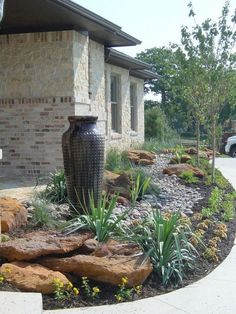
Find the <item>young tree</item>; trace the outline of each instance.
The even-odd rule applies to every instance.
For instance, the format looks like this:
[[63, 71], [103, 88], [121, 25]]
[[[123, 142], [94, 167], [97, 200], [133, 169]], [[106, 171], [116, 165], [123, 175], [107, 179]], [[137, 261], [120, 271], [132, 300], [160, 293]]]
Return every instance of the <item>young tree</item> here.
[[[191, 31], [187, 27], [183, 27], [181, 31], [182, 35], [182, 42], [184, 49], [188, 56], [189, 60], [195, 61], [191, 73], [194, 84], [198, 85], [193, 89], [200, 94], [201, 102], [200, 106], [201, 108], [203, 99], [205, 103], [205, 108], [207, 108], [207, 116], [211, 125], [212, 141], [212, 149], [213, 153], [212, 160], [212, 183], [215, 183], [215, 166], [216, 144], [216, 129], [220, 113], [236, 85], [235, 72], [236, 60], [233, 51], [236, 41], [236, 30], [234, 30], [236, 22], [236, 10], [229, 22], [229, 1], [226, 1], [222, 10], [222, 14], [217, 23], [208, 19], [201, 24], [196, 23], [194, 10], [191, 1], [189, 4], [189, 16], [194, 18], [195, 24]], [[197, 79], [199, 69], [201, 74]], [[195, 64], [197, 66], [197, 72]]]

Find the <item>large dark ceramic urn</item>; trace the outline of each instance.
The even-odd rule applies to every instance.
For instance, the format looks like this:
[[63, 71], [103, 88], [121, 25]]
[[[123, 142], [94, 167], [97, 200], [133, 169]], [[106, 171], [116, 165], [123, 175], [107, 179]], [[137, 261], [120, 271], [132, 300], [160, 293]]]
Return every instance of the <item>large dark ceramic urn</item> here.
[[102, 184], [104, 168], [104, 151], [105, 141], [104, 136], [99, 133], [96, 126], [97, 117], [93, 116], [70, 116], [68, 118], [70, 125], [68, 130], [62, 135], [62, 144], [64, 164], [65, 175], [69, 200], [70, 202], [78, 211], [83, 212], [83, 207], [86, 207], [89, 211], [89, 194], [93, 197], [96, 205], [100, 197], [102, 190]]

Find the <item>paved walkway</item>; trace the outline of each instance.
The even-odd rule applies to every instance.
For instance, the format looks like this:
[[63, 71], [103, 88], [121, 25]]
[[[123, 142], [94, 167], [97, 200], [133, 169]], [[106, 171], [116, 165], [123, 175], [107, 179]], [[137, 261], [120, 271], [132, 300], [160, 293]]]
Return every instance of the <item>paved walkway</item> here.
[[[236, 246], [234, 245], [231, 252], [222, 264], [206, 277], [186, 287], [167, 294], [132, 302], [114, 305], [64, 310], [43, 311], [43, 314], [124, 314], [179, 314], [183, 313], [192, 314], [236, 314]], [[41, 305], [41, 294], [34, 294], [35, 298], [33, 302], [31, 294], [28, 297], [28, 303], [26, 302], [27, 294], [21, 293], [22, 297], [22, 302], [18, 298], [12, 299], [14, 294], [11, 293], [12, 297], [8, 300], [8, 296], [6, 299], [6, 293], [0, 293], [0, 314], [28, 314], [41, 313], [35, 309], [36, 304]], [[226, 158], [218, 158], [216, 165], [236, 189], [236, 159]], [[12, 306], [11, 311], [9, 305], [10, 301]], [[24, 311], [19, 310], [24, 308]]]
[[40, 186], [36, 179], [34, 180], [27, 178], [23, 177], [11, 178], [1, 177], [0, 175], [0, 197], [10, 197], [15, 198], [22, 202], [31, 199], [34, 195], [37, 192], [45, 188], [45, 184], [44, 186], [40, 181]]

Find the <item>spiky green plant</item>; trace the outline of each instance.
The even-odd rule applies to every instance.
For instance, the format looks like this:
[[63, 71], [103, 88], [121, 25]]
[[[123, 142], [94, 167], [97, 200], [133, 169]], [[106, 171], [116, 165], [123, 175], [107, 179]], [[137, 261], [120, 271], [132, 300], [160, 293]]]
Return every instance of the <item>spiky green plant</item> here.
[[83, 209], [84, 214], [80, 214], [72, 220], [70, 225], [65, 228], [65, 232], [68, 234], [83, 229], [88, 230], [94, 233], [96, 239], [100, 242], [106, 241], [114, 232], [119, 231], [120, 225], [127, 215], [130, 209], [128, 209], [119, 215], [114, 215], [114, 211], [116, 204], [118, 196], [119, 195], [115, 195], [110, 198], [106, 195], [100, 198], [100, 199], [96, 207], [94, 199], [93, 194], [89, 194], [89, 209], [85, 206], [80, 203]]
[[43, 196], [48, 200], [54, 203], [61, 203], [65, 201], [66, 201], [67, 195], [66, 183], [65, 179], [65, 175], [63, 170], [56, 170], [55, 173], [50, 173], [49, 183], [47, 185], [45, 191], [43, 191]]
[[126, 234], [125, 238], [130, 241], [137, 243], [141, 246], [147, 257], [149, 256], [154, 268], [154, 271], [159, 279], [161, 280], [163, 285], [166, 286], [170, 283], [177, 285], [181, 284], [187, 269], [193, 269], [194, 267], [195, 260], [198, 254], [197, 251], [188, 239], [193, 235], [193, 234], [188, 224], [183, 224], [180, 213], [176, 212], [166, 216], [159, 211], [153, 211], [152, 215], [150, 216], [148, 220], [133, 227], [126, 227]]

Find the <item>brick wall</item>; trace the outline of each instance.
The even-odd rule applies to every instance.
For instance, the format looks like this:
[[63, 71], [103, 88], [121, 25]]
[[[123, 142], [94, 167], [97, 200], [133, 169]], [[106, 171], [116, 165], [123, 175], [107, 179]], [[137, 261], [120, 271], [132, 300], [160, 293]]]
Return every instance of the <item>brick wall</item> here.
[[27, 176], [42, 176], [47, 175], [51, 171], [62, 166], [61, 134], [69, 127], [67, 116], [74, 114], [74, 102], [72, 97], [41, 97], [43, 98], [5, 99], [0, 99], [0, 145], [3, 150], [3, 158], [0, 162], [0, 171], [1, 175], [16, 176], [20, 175]]

